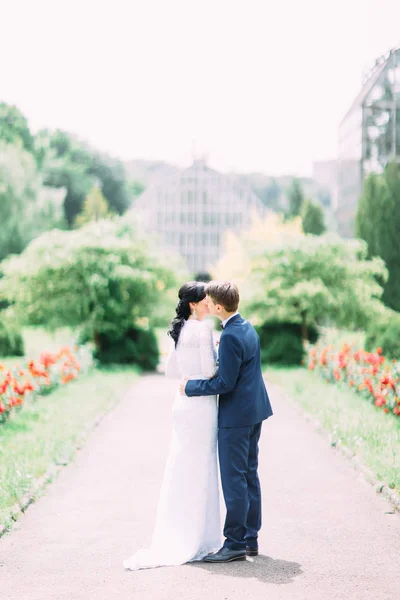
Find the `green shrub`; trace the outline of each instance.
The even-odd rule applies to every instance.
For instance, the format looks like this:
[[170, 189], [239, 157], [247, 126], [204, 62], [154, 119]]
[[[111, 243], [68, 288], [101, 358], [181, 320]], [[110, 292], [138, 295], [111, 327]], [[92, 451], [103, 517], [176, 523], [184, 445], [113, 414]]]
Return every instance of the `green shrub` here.
[[383, 355], [390, 359], [400, 359], [400, 315], [393, 311], [388, 311], [381, 317], [373, 321], [368, 328], [366, 336], [365, 346], [368, 351], [373, 351], [380, 347], [382, 348]]
[[[302, 337], [302, 330], [300, 324], [289, 323], [267, 322], [256, 328], [258, 334], [260, 338], [261, 350], [261, 358], [263, 363], [272, 364], [296, 365], [301, 364], [305, 354]], [[311, 343], [315, 343], [319, 336], [318, 329], [314, 326], [308, 327], [308, 338]]]
[[283, 331], [281, 334], [272, 336], [267, 346], [262, 349], [262, 362], [269, 364], [296, 365], [301, 364], [305, 354], [305, 352], [302, 339], [292, 332], [288, 331]]
[[11, 356], [24, 356], [24, 343], [21, 331], [15, 324], [8, 322], [2, 318], [0, 318], [0, 356], [4, 357]]
[[121, 336], [116, 337], [111, 334], [101, 333], [96, 336], [96, 348], [94, 352], [94, 358], [103, 364], [133, 364], [138, 366], [147, 371], [154, 371], [157, 367], [159, 360], [159, 352], [156, 335], [153, 330], [146, 330], [138, 328], [130, 328]]

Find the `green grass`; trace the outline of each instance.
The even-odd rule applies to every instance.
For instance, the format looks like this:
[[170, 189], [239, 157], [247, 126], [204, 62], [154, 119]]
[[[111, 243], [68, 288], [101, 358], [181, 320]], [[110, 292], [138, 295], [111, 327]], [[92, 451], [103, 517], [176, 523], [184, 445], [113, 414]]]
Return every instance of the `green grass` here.
[[324, 340], [327, 344], [332, 345], [338, 349], [345, 343], [353, 345], [359, 348], [363, 348], [365, 343], [365, 331], [353, 331], [326, 327], [322, 327], [321, 331]]
[[324, 382], [318, 375], [303, 368], [286, 368], [268, 367], [266, 371], [267, 379], [283, 388], [289, 397], [317, 420], [325, 431], [331, 434], [334, 442], [340, 441], [343, 445], [350, 449], [359, 457], [360, 461], [372, 471], [377, 479], [396, 489], [400, 494], [400, 419], [384, 413], [348, 389]]
[[36, 358], [41, 352], [46, 351], [54, 352], [58, 350], [63, 346], [67, 345], [73, 347], [76, 342], [76, 337], [70, 328], [60, 328], [53, 332], [49, 332], [41, 327], [27, 327], [23, 329], [23, 335], [25, 347], [25, 357], [0, 357], [0, 363], [10, 367], [24, 363], [27, 358]]
[[108, 370], [94, 370], [47, 396], [41, 397], [27, 404], [6, 423], [0, 426], [0, 524], [10, 525], [10, 508], [30, 490], [33, 480], [42, 476], [53, 463], [67, 463], [74, 456], [78, 442], [93, 428], [96, 418], [110, 410], [134, 381], [138, 372], [131, 368], [116, 367]]

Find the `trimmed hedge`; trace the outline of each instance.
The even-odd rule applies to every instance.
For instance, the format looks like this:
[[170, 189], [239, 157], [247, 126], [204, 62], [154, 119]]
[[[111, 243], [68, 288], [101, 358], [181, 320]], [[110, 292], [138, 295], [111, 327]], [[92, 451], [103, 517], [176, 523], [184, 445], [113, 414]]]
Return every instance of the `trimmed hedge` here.
[[0, 357], [15, 356], [24, 356], [24, 342], [22, 333], [18, 326], [0, 317]]
[[[305, 351], [302, 338], [301, 324], [287, 323], [267, 322], [256, 328], [258, 334], [260, 338], [262, 363], [269, 364], [296, 365], [301, 365], [305, 357]], [[314, 326], [308, 327], [309, 341], [314, 344], [319, 336], [318, 329]]]
[[[156, 336], [153, 330], [146, 330], [138, 328], [130, 328], [121, 336], [110, 335], [109, 333], [100, 333], [96, 335], [96, 347], [93, 354], [94, 358], [102, 364], [125, 364], [136, 365], [147, 371], [155, 371], [159, 362], [159, 350]], [[80, 343], [86, 341], [84, 332], [80, 338]]]
[[371, 322], [366, 334], [365, 346], [368, 351], [375, 351], [378, 347], [382, 348], [382, 352], [387, 358], [392, 359], [400, 360], [400, 314], [396, 313], [393, 311], [388, 311], [384, 316]]

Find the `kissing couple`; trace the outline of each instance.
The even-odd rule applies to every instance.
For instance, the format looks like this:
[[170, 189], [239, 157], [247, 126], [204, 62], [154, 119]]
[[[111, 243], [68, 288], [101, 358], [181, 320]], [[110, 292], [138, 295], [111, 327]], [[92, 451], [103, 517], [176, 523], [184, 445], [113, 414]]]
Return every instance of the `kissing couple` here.
[[[172, 566], [200, 560], [211, 563], [222, 563], [245, 559], [258, 554], [258, 533], [261, 527], [261, 493], [258, 475], [258, 445], [263, 421], [273, 414], [262, 375], [259, 338], [252, 325], [238, 313], [239, 291], [233, 282], [212, 282], [207, 284], [200, 282], [187, 282], [180, 288], [176, 316], [172, 321], [168, 332], [172, 339], [172, 345], [166, 366], [166, 377], [179, 380], [172, 412], [172, 435], [168, 458], [162, 482], [152, 542], [149, 549], [140, 550], [122, 563], [126, 569], [135, 570], [160, 566]], [[210, 321], [204, 320], [209, 314], [220, 318], [223, 330], [220, 339], [218, 360]], [[217, 459], [217, 444], [221, 481], [226, 512], [222, 544]]]

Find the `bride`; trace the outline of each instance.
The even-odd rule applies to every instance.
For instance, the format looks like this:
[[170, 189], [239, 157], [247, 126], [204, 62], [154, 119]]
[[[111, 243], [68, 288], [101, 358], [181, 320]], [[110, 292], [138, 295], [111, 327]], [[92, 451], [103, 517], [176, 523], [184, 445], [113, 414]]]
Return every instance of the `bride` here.
[[[172, 411], [172, 438], [161, 489], [152, 541], [150, 548], [138, 551], [122, 563], [125, 568], [132, 570], [161, 566], [176, 565], [198, 560], [220, 548], [221, 543], [217, 462], [217, 429], [218, 409], [216, 396], [189, 397], [179, 394], [178, 384]], [[188, 282], [180, 288], [176, 314], [168, 332], [173, 341], [166, 367], [166, 376], [171, 378], [210, 379], [216, 372], [216, 355], [211, 327], [203, 319], [209, 314], [204, 284], [200, 282]]]

